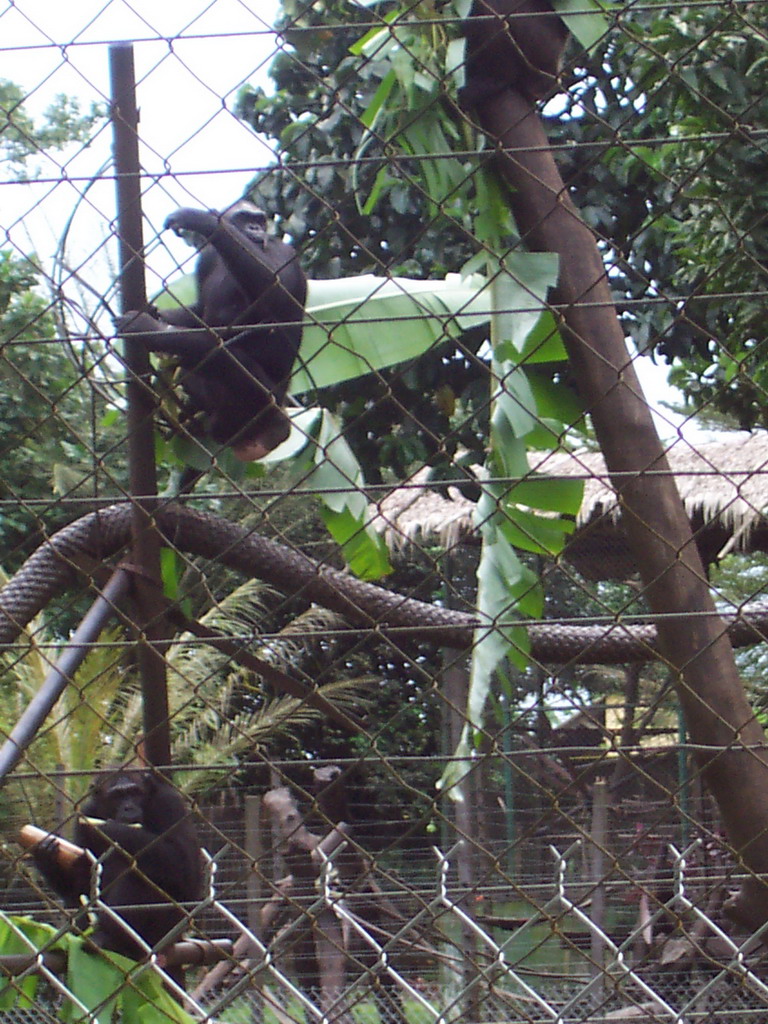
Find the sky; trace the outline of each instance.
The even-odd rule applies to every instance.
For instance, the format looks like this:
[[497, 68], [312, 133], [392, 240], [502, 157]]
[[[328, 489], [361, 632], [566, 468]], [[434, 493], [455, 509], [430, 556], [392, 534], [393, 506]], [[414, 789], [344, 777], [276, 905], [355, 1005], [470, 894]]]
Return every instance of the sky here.
[[[267, 72], [278, 43], [271, 28], [278, 12], [277, 0], [21, 0], [0, 0], [0, 74], [25, 89], [27, 111], [37, 117], [59, 92], [78, 98], [84, 107], [109, 101], [109, 43], [133, 41], [140, 112], [141, 160], [146, 176], [143, 193], [148, 293], [154, 295], [185, 260], [190, 270], [195, 253], [161, 226], [167, 214], [180, 205], [221, 208], [240, 196], [257, 169], [269, 164], [273, 155], [263, 141], [232, 113], [238, 90], [245, 83], [271, 88]], [[114, 250], [111, 229], [115, 208], [114, 184], [97, 180], [110, 156], [111, 128], [107, 122], [90, 146], [38, 161], [38, 180], [29, 184], [0, 180], [0, 208], [7, 237], [20, 253], [36, 252], [42, 264], [49, 269], [65, 228], [69, 225], [66, 253], [73, 278], [64, 277], [65, 295], [79, 290], [84, 305], [88, 300], [77, 279], [102, 292], [114, 276]], [[664, 438], [676, 436], [680, 419], [661, 409], [659, 402], [676, 397], [666, 385], [667, 368], [645, 359], [635, 360], [646, 393], [656, 407], [657, 427]], [[7, 244], [0, 234], [0, 248]]]
[[[193, 258], [192, 250], [170, 233], [161, 234], [164, 218], [178, 206], [222, 207], [239, 197], [257, 169], [271, 162], [271, 151], [232, 111], [238, 90], [245, 82], [270, 87], [267, 72], [277, 44], [271, 28], [276, 16], [277, 0], [122, 0], [0, 0], [0, 74], [23, 88], [28, 112], [37, 117], [60, 92], [78, 98], [86, 110], [92, 103], [109, 101], [109, 43], [133, 41], [140, 115], [141, 163], [147, 174], [143, 194], [149, 277], [161, 278], [181, 260]], [[103, 277], [114, 256], [104, 257], [116, 205], [113, 181], [92, 183], [110, 157], [111, 129], [107, 122], [89, 148], [38, 161], [38, 181], [32, 184], [0, 183], [1, 222], [15, 246], [25, 252], [35, 249], [45, 266], [52, 258], [68, 220], [72, 218], [68, 258], [89, 282]], [[148, 280], [150, 292], [158, 289]]]

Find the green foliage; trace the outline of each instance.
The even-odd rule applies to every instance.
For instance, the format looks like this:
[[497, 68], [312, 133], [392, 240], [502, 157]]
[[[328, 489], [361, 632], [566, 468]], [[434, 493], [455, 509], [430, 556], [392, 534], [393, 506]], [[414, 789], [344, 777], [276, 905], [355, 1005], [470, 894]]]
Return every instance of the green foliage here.
[[[540, 617], [544, 610], [544, 595], [539, 578], [517, 553], [520, 549], [552, 559], [561, 552], [574, 524], [584, 491], [580, 481], [562, 481], [560, 485], [530, 477], [526, 452], [531, 436], [541, 426], [535, 384], [522, 372], [521, 359], [541, 315], [535, 307], [525, 314], [517, 313], [519, 282], [511, 276], [499, 275], [493, 281], [494, 296], [491, 338], [493, 346], [490, 451], [486, 466], [488, 478], [483, 481], [474, 519], [483, 541], [478, 574], [477, 606], [481, 624], [476, 630], [472, 650], [467, 718], [454, 760], [446, 770], [440, 784], [456, 799], [461, 799], [460, 783], [471, 766], [469, 759], [475, 730], [480, 729], [496, 672], [503, 669], [507, 658], [522, 671], [528, 664], [529, 642], [520, 617]], [[557, 257], [540, 253], [540, 259], [549, 263], [549, 277], [542, 280], [541, 301], [557, 278]], [[546, 514], [556, 510], [569, 518]]]
[[[345, 438], [370, 480], [400, 479], [427, 462], [436, 477], [455, 478], [457, 462], [482, 467], [477, 519], [484, 546], [478, 576], [478, 605], [488, 627], [479, 630], [474, 651], [469, 723], [462, 745], [467, 754], [497, 668], [509, 655], [521, 657], [527, 645], [520, 617], [542, 614], [542, 595], [537, 579], [517, 550], [557, 555], [571, 526], [552, 512], [575, 512], [581, 499], [579, 485], [551, 490], [528, 484], [527, 446], [553, 446], [564, 432], [563, 416], [580, 416], [568, 393], [552, 383], [564, 355], [552, 318], [541, 311], [556, 276], [556, 261], [545, 254], [522, 254], [504, 193], [478, 153], [478, 138], [455, 102], [463, 54], [456, 16], [465, 5], [422, 3], [388, 7], [378, 26], [354, 36], [354, 8], [335, 0], [322, 1], [306, 9], [285, 3], [287, 48], [272, 68], [278, 95], [243, 92], [240, 109], [257, 130], [273, 137], [281, 153], [280, 172], [266, 172], [253, 183], [259, 201], [273, 211], [304, 252], [313, 277], [382, 272], [434, 279], [446, 270], [487, 268], [495, 297], [479, 296], [486, 315], [495, 308], [492, 359], [484, 320], [458, 334], [450, 322], [423, 354], [388, 371], [386, 353], [403, 347], [403, 332], [351, 302], [348, 316], [375, 324], [379, 351], [368, 367], [380, 370], [355, 381], [354, 391], [342, 383], [318, 392], [316, 402], [330, 405], [340, 418]], [[330, 341], [355, 354], [361, 349], [333, 330]], [[321, 330], [310, 352], [327, 353], [329, 345]], [[302, 168], [301, 181], [285, 171], [295, 161]], [[459, 285], [471, 292], [475, 282], [466, 276]], [[353, 170], [350, 189], [345, 169], [351, 157]], [[395, 322], [408, 322], [409, 311], [400, 312]], [[534, 504], [543, 494], [545, 514]], [[340, 25], [351, 25], [346, 38]]]
[[[64, 797], [67, 808], [86, 791], [87, 780], [83, 773], [112, 762], [115, 757], [129, 754], [136, 735], [125, 740], [124, 718], [129, 700], [137, 690], [135, 678], [126, 668], [124, 636], [119, 627], [102, 632], [99, 645], [90, 650], [76, 672], [75, 678], [65, 689], [58, 703], [58, 713], [41, 729], [29, 748], [29, 756], [41, 774], [25, 780], [12, 780], [9, 784], [15, 800], [21, 791], [39, 821], [52, 821], [55, 816], [53, 803], [55, 791]], [[14, 726], [39, 690], [62, 650], [43, 616], [38, 616], [21, 634], [18, 648], [0, 655], [0, 693], [8, 726]], [[62, 767], [70, 773], [53, 788], [50, 783], [51, 773]]]
[[[421, 357], [471, 328], [487, 324], [493, 304], [492, 289], [481, 275], [448, 275], [445, 281], [419, 281], [403, 278], [361, 277], [311, 282], [306, 310], [311, 321], [302, 340], [301, 363], [292, 380], [293, 392], [372, 375], [374, 371]], [[294, 459], [293, 473], [301, 488], [320, 491], [324, 507], [321, 513], [329, 532], [340, 545], [350, 570], [367, 579], [380, 578], [390, 570], [383, 541], [367, 526], [367, 502], [361, 468], [336, 418], [325, 409], [292, 411], [293, 435], [263, 460], [264, 467], [285, 459]], [[515, 365], [506, 369], [507, 378], [517, 371], [522, 389], [536, 383], [553, 409], [557, 402], [544, 379], [529, 378], [523, 362], [533, 365], [564, 358], [552, 317], [539, 315], [547, 292], [553, 283], [554, 260], [546, 254], [510, 253], [504, 261], [505, 280], [514, 277], [515, 285], [509, 287], [506, 308], [515, 321], [514, 329], [526, 340], [523, 348], [510, 354]], [[194, 439], [182, 434], [164, 446], [164, 454], [205, 471], [215, 458], [204, 438]], [[524, 433], [539, 432], [538, 444], [549, 444], [562, 428], [528, 415]], [[185, 279], [158, 298], [161, 305], [169, 305], [190, 288], [190, 279]], [[215, 456], [222, 468], [228, 468], [224, 456]]]
[[0, 531], [6, 569], [14, 566], [16, 558], [9, 554], [33, 532], [38, 523], [28, 504], [36, 498], [51, 498], [51, 480], [57, 463], [67, 459], [65, 440], [69, 435], [68, 424], [90, 419], [85, 403], [88, 392], [77, 390], [77, 372], [56, 337], [55, 323], [49, 302], [37, 291], [38, 275], [33, 261], [0, 250], [0, 457], [3, 467], [0, 498], [17, 500], [5, 506]]
[[391, 572], [385, 541], [367, 525], [368, 505], [359, 465], [333, 417], [325, 411], [318, 417], [312, 432], [313, 444], [308, 444], [296, 468], [301, 481], [301, 487], [321, 493], [323, 503], [321, 514], [327, 529], [340, 548], [351, 571], [363, 579], [377, 579]]
[[[747, 554], [735, 553], [729, 555], [711, 569], [711, 582], [713, 587], [725, 609], [740, 609], [749, 602], [761, 598], [768, 588], [768, 554], [758, 551]], [[764, 643], [738, 649], [734, 652], [740, 675], [749, 692], [751, 702], [756, 708], [764, 725], [768, 723], [768, 649]]]
[[[490, 306], [485, 279], [478, 275], [449, 274], [444, 279], [422, 281], [408, 278], [362, 275], [351, 278], [310, 282], [307, 310], [311, 321], [304, 330], [301, 348], [301, 363], [293, 375], [291, 389], [295, 394], [331, 386], [422, 357], [449, 340], [455, 341], [467, 330], [488, 323]], [[535, 261], [529, 257], [520, 269], [526, 280], [536, 274]]]
[[[516, 236], [503, 192], [476, 152], [477, 138], [455, 103], [457, 73], [464, 54], [454, 7], [425, 2], [387, 9], [379, 29], [370, 30], [370, 22], [381, 16], [341, 0], [323, 0], [310, 6], [286, 2], [282, 27], [286, 45], [270, 69], [277, 89], [273, 96], [246, 87], [239, 97], [239, 112], [260, 133], [272, 138], [281, 155], [279, 165], [260, 174], [253, 184], [253, 194], [300, 247], [304, 264], [313, 278], [393, 274], [434, 280], [465, 267], [480, 243], [505, 253]], [[489, 361], [483, 349], [488, 334], [482, 325], [456, 336], [451, 332], [416, 360], [348, 383], [342, 381], [306, 398], [334, 411], [369, 483], [404, 478], [426, 462], [437, 479], [453, 477], [458, 454], [468, 462], [482, 463], [488, 430]], [[399, 345], [401, 332], [375, 325], [381, 349]], [[350, 190], [349, 162], [354, 166], [353, 186]], [[318, 352], [327, 340], [318, 334]]]
[[[759, 4], [703, 5], [638, 9], [627, 13], [573, 84], [560, 118], [551, 125], [554, 141], [568, 145], [561, 166], [581, 212], [607, 243], [605, 249], [612, 283], [627, 331], [640, 351], [654, 350], [677, 362], [671, 378], [687, 394], [692, 412], [707, 407], [725, 412], [744, 426], [768, 425], [766, 338], [763, 312], [768, 256], [768, 151], [760, 139], [768, 112], [768, 66], [764, 15]], [[606, 148], [605, 141], [613, 132], [618, 143]], [[593, 144], [600, 147], [600, 158], [595, 160]]]
[[[234, 769], [251, 757], [255, 749], [275, 755], [294, 742], [301, 748], [301, 738], [325, 718], [322, 712], [274, 687], [218, 649], [201, 643], [193, 637], [183, 635], [168, 654], [168, 686], [174, 762], [211, 768], [210, 774], [197, 769], [187, 780], [187, 787], [200, 789], [221, 783], [220, 765], [229, 764]], [[250, 652], [315, 689], [343, 711], [360, 714], [371, 681], [337, 671], [323, 672], [317, 667], [335, 646], [329, 635], [342, 626], [337, 616], [316, 607], [298, 614], [270, 588], [252, 579], [219, 598], [214, 606], [199, 618], [202, 623], [231, 638], [251, 637]], [[118, 760], [130, 754], [142, 721], [141, 695], [135, 692], [127, 702], [121, 726], [113, 738], [114, 755]]]
[[92, 104], [88, 114], [82, 114], [79, 102], [62, 94], [57, 95], [44, 113], [42, 125], [36, 125], [24, 109], [25, 94], [18, 86], [7, 80], [0, 79], [0, 147], [15, 174], [25, 175], [30, 158], [47, 150], [60, 149], [74, 142], [86, 142], [94, 126], [105, 115], [100, 105]]
[[[87, 425], [98, 421], [99, 405], [87, 384], [79, 380], [80, 373], [60, 337], [53, 303], [41, 292], [42, 275], [34, 253], [23, 258], [10, 251], [0, 251], [0, 456], [3, 468], [0, 498], [5, 500], [0, 530], [4, 567], [12, 569], [46, 517], [41, 499], [53, 499], [53, 492], [69, 493], [84, 486], [84, 477], [91, 481], [95, 446], [87, 435]], [[84, 141], [101, 115], [96, 108], [81, 116], [77, 103], [59, 95], [37, 125], [24, 109], [24, 93], [12, 83], [0, 79], [0, 143], [10, 172], [23, 179], [35, 154]]]
[[615, 5], [609, 0], [553, 0], [553, 8], [562, 17], [575, 39], [587, 50], [592, 50], [604, 39], [610, 28], [609, 17], [615, 13]]
[[710, 403], [736, 417], [742, 426], [767, 425], [768, 368], [764, 308], [768, 246], [768, 150], [754, 141], [768, 117], [768, 66], [764, 19], [749, 5], [742, 10], [712, 9], [694, 19], [676, 16], [660, 19], [654, 26], [653, 43], [664, 55], [686, 54], [684, 76], [671, 76], [670, 113], [674, 112], [672, 140], [662, 152], [658, 170], [679, 186], [665, 221], [677, 264], [671, 283], [685, 298], [679, 328], [667, 349], [684, 355], [684, 364], [674, 377], [698, 407]]
[[[162, 980], [155, 971], [117, 954], [95, 953], [82, 937], [60, 933], [52, 926], [36, 922], [26, 917], [13, 917], [0, 913], [0, 955], [35, 955], [41, 951], [66, 953], [67, 969], [63, 982], [71, 998], [65, 1000], [56, 1018], [65, 1024], [83, 1020], [84, 1013], [92, 1014], [88, 1019], [98, 1024], [110, 1024], [115, 1021], [125, 1024], [193, 1024], [193, 1020], [164, 988]], [[27, 973], [20, 982], [9, 979], [0, 981], [0, 1011], [22, 1010], [35, 1007], [35, 998], [42, 986], [41, 976]]]

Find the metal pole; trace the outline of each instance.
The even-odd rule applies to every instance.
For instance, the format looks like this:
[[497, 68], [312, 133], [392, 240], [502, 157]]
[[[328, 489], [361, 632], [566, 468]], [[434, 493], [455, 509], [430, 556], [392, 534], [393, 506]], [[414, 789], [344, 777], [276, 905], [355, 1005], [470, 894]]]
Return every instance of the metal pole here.
[[597, 979], [595, 991], [603, 994], [605, 987], [605, 979], [604, 975], [606, 912], [605, 872], [606, 850], [608, 838], [608, 788], [605, 778], [597, 778], [594, 783], [592, 792], [591, 849], [591, 920], [596, 927], [591, 936], [591, 974]]
[[31, 700], [0, 750], [0, 782], [9, 774], [19, 761], [84, 659], [106, 623], [115, 612], [116, 606], [127, 593], [131, 580], [129, 571], [118, 568], [109, 580], [83, 619], [55, 665], [48, 674], [41, 687]]
[[[157, 503], [157, 480], [154, 456], [154, 419], [155, 399], [149, 383], [151, 367], [147, 351], [138, 340], [125, 340], [124, 360], [128, 373], [127, 393], [128, 411], [127, 419], [130, 484], [134, 510], [132, 526], [132, 558], [138, 571], [134, 578], [137, 615], [137, 659], [141, 678], [143, 701], [144, 749], [146, 760], [154, 766], [170, 765], [170, 749], [166, 668], [163, 653], [168, 634], [163, 611], [160, 565], [160, 537], [153, 524], [152, 513]], [[144, 276], [140, 170], [138, 146], [138, 112], [136, 104], [133, 47], [128, 43], [118, 43], [109, 47], [119, 252], [121, 311], [140, 310], [146, 307], [146, 292]]]
[[680, 836], [683, 850], [688, 845], [690, 838], [690, 783], [689, 762], [687, 748], [688, 739], [686, 721], [681, 704], [678, 702], [677, 708], [678, 730], [678, 802], [680, 817]]
[[505, 827], [505, 838], [507, 845], [507, 852], [506, 865], [509, 878], [513, 878], [515, 865], [515, 846], [516, 832], [515, 809], [515, 782], [512, 767], [512, 718], [509, 697], [506, 693], [501, 700], [503, 718], [502, 739], [502, 771], [505, 811], [504, 817]]

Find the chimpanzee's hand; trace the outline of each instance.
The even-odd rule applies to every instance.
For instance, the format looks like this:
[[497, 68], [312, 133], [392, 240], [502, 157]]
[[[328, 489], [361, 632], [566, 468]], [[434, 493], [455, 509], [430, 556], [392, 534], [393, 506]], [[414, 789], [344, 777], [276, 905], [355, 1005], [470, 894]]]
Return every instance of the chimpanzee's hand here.
[[182, 236], [186, 233], [196, 234], [207, 238], [211, 236], [219, 225], [221, 217], [218, 211], [212, 210], [204, 210], [192, 208], [180, 208], [168, 216], [164, 224], [164, 228], [172, 230], [178, 235]]
[[114, 318], [115, 332], [118, 336], [127, 336], [139, 334], [153, 334], [165, 329], [163, 324], [156, 319], [147, 311], [142, 312], [133, 310]]
[[49, 834], [35, 845], [32, 850], [33, 858], [37, 859], [38, 855], [42, 861], [55, 862], [58, 858], [59, 841], [57, 835]]

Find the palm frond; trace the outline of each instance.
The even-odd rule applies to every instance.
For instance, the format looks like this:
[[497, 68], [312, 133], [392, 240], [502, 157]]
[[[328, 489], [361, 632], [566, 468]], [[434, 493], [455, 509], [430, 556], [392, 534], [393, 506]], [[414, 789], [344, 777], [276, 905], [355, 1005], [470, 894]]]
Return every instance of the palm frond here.
[[[224, 718], [209, 707], [190, 723], [183, 734], [177, 734], [174, 741], [174, 757], [178, 762], [204, 766], [214, 764], [220, 767], [222, 762], [237, 765], [243, 755], [259, 750], [266, 751], [272, 743], [298, 739], [302, 728], [317, 722], [323, 715], [299, 699], [289, 696], [265, 697], [255, 711], [241, 711]], [[317, 692], [343, 710], [359, 714], [367, 704], [364, 694], [371, 686], [373, 679], [360, 677], [333, 682], [318, 688]], [[190, 787], [196, 789], [204, 788], [214, 779], [220, 779], [220, 770], [207, 776], [205, 772], [196, 772], [190, 782]]]

